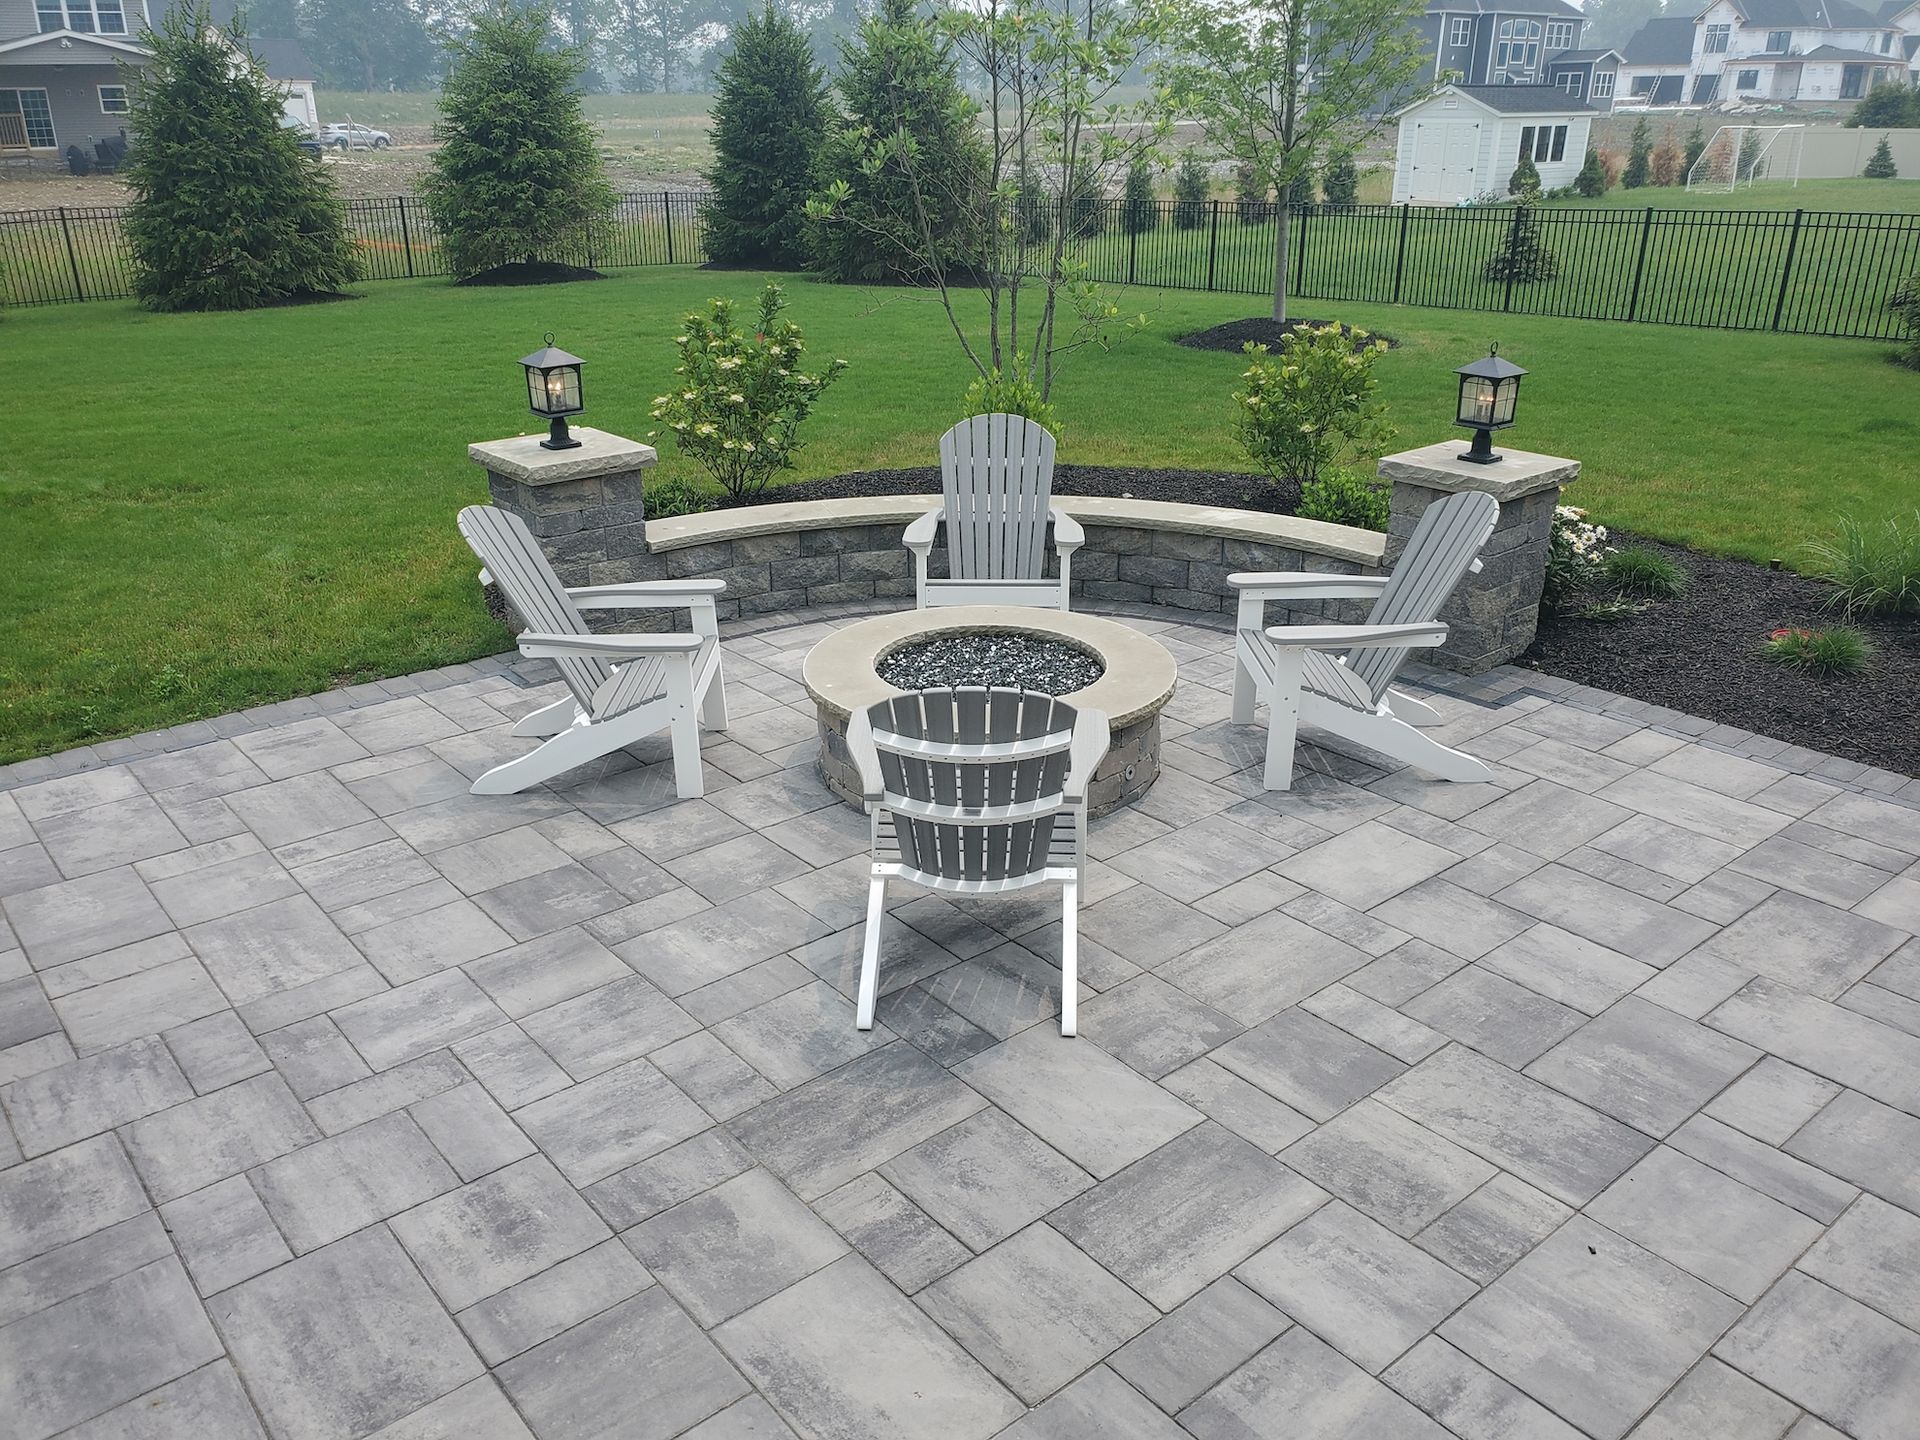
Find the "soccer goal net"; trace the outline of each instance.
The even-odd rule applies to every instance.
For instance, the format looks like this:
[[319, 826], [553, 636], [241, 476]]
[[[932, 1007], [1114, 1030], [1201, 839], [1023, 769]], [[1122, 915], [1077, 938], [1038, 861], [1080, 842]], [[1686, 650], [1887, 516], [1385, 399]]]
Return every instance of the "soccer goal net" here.
[[1797, 185], [1800, 176], [1805, 124], [1777, 125], [1726, 125], [1719, 127], [1687, 172], [1686, 189], [1729, 190], [1761, 181], [1787, 181]]

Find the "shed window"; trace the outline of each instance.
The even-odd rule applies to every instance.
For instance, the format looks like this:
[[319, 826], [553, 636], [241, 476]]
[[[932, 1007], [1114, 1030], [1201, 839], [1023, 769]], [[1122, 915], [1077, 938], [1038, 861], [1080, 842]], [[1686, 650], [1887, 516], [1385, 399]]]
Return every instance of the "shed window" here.
[[1550, 154], [1547, 158], [1555, 162], [1561, 161], [1565, 154], [1568, 127], [1563, 125], [1553, 127], [1552, 133]]

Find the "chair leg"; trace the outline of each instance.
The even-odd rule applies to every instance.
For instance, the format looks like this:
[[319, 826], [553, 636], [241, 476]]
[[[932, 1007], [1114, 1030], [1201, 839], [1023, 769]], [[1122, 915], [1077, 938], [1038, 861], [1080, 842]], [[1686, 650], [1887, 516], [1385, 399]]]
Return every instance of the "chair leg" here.
[[1077, 959], [1078, 937], [1078, 881], [1071, 880], [1063, 883], [1062, 946], [1061, 1032], [1064, 1038], [1077, 1035]]
[[1354, 712], [1315, 699], [1306, 718], [1308, 723], [1447, 781], [1468, 783], [1492, 781], [1492, 771], [1485, 762], [1471, 755], [1446, 746], [1392, 714]]
[[1387, 691], [1386, 706], [1395, 717], [1415, 726], [1437, 726], [1444, 723], [1444, 717], [1428, 703], [1397, 689]]
[[680, 799], [700, 798], [704, 792], [703, 774], [698, 720], [692, 706], [681, 708], [669, 725], [676, 793]]
[[514, 724], [510, 733], [517, 737], [547, 737], [556, 735], [567, 729], [579, 713], [579, 708], [574, 699], [570, 696], [529, 713]]
[[1236, 654], [1231, 716], [1232, 723], [1239, 725], [1249, 725], [1254, 722], [1256, 705], [1258, 699], [1255, 678], [1244, 662]]
[[1274, 682], [1269, 693], [1269, 732], [1263, 780], [1264, 788], [1271, 791], [1290, 791], [1296, 734], [1300, 711], [1303, 652], [1297, 649], [1279, 648], [1276, 653]]
[[701, 700], [701, 722], [705, 728], [712, 730], [726, 730], [729, 720], [725, 696], [723, 658], [716, 652], [710, 680]]
[[857, 1030], [866, 1031], [872, 1029], [877, 998], [877, 971], [885, 907], [885, 878], [876, 875], [870, 883], [861, 972], [857, 998]]
[[471, 787], [471, 793], [478, 795], [515, 794], [603, 755], [640, 737], [623, 731], [615, 732], [603, 724], [574, 726], [550, 738], [530, 753], [492, 768], [480, 776]]

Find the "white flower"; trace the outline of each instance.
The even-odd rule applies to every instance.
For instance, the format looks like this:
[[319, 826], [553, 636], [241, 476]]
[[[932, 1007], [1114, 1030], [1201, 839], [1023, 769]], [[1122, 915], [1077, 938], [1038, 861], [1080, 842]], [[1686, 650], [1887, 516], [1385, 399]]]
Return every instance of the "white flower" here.
[[738, 392], [732, 392], [727, 397], [729, 403], [739, 405], [745, 403], [744, 396]]
[[669, 403], [670, 397], [665, 395], [655, 397], [651, 403], [656, 407], [662, 406]]

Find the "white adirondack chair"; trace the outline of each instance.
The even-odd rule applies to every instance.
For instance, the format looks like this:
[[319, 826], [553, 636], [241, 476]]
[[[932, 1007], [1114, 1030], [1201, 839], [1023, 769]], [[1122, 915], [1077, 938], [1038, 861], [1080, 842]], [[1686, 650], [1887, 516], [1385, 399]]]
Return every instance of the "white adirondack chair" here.
[[[1477, 556], [1498, 521], [1498, 502], [1482, 492], [1461, 492], [1428, 506], [1390, 576], [1367, 577], [1301, 573], [1240, 573], [1227, 577], [1238, 594], [1232, 719], [1237, 724], [1252, 724], [1257, 702], [1270, 707], [1264, 781], [1266, 790], [1290, 789], [1296, 727], [1303, 722], [1452, 781], [1489, 781], [1492, 773], [1481, 760], [1442, 745], [1413, 726], [1440, 722], [1432, 707], [1389, 687], [1412, 649], [1444, 644], [1449, 628], [1435, 617], [1467, 573], [1481, 569]], [[1264, 607], [1270, 601], [1365, 598], [1375, 601], [1365, 624], [1264, 626]]]
[[1087, 787], [1111, 740], [1107, 716], [1033, 692], [961, 688], [904, 694], [852, 713], [847, 739], [872, 820], [872, 866], [856, 1024], [863, 1031], [873, 1026], [886, 882], [895, 878], [951, 895], [999, 894], [1042, 884], [1061, 884], [1063, 911], [1061, 1030], [1068, 1037], [1076, 1032], [1077, 938], [1079, 892], [1085, 861]]
[[[703, 794], [699, 728], [724, 729], [727, 721], [715, 601], [725, 581], [696, 579], [564, 588], [526, 526], [515, 514], [490, 506], [472, 506], [458, 513], [459, 532], [485, 566], [481, 578], [494, 581], [528, 625], [517, 641], [522, 655], [553, 658], [572, 694], [523, 718], [511, 731], [515, 736], [550, 737], [531, 753], [488, 770], [471, 786], [474, 794], [513, 794], [662, 730], [670, 733], [677, 795], [685, 800]], [[594, 634], [581, 618], [580, 608], [686, 608], [690, 613], [692, 631], [666, 634]]]
[[[902, 540], [915, 557], [917, 608], [969, 604], [1023, 605], [1068, 610], [1072, 553], [1085, 541], [1080, 525], [1049, 504], [1056, 440], [1045, 428], [1023, 416], [998, 413], [974, 416], [952, 427], [940, 440], [944, 503], [908, 525]], [[949, 579], [929, 578], [929, 555], [942, 521], [946, 529]], [[1060, 561], [1057, 580], [1045, 577], [1045, 552], [1049, 519]]]

